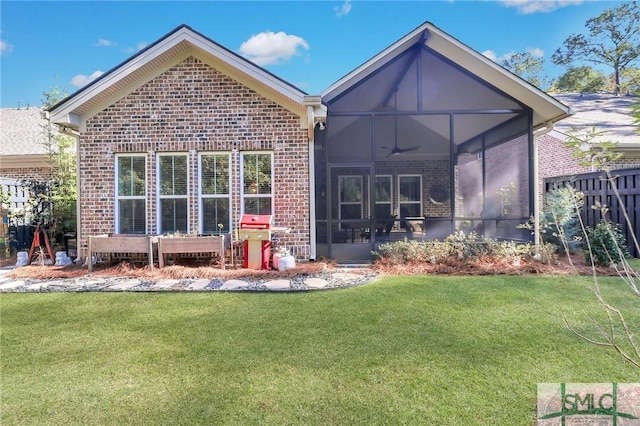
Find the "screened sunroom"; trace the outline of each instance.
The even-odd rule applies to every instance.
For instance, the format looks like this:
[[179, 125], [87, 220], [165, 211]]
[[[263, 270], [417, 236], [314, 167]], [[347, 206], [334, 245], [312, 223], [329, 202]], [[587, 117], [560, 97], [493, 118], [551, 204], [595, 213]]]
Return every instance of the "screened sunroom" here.
[[476, 232], [491, 238], [523, 241], [531, 239], [530, 232], [519, 228], [534, 213], [536, 172], [534, 134], [569, 114], [568, 108], [431, 25], [426, 23], [324, 91], [322, 99], [327, 108], [327, 123], [315, 129], [314, 147], [316, 243], [318, 255], [340, 260], [366, 260], [380, 243], [408, 239], [428, 240], [444, 238], [455, 231]]

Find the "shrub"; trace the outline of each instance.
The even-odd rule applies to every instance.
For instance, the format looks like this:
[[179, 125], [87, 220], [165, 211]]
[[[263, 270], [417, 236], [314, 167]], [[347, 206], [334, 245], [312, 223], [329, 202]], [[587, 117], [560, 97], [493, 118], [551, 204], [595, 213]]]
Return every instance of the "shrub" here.
[[584, 236], [578, 219], [579, 209], [584, 205], [584, 193], [575, 190], [572, 186], [560, 187], [555, 183], [553, 189], [546, 194], [543, 210], [540, 216], [540, 230], [542, 241], [555, 245], [561, 253], [574, 253], [583, 246]]
[[588, 228], [587, 231], [589, 244], [591, 248], [591, 253], [585, 249], [585, 258], [589, 263], [591, 255], [596, 265], [604, 266], [621, 263], [622, 259], [631, 257], [626, 244], [626, 237], [622, 232], [619, 224], [608, 221], [601, 220], [594, 229]]
[[406, 240], [381, 244], [377, 251], [371, 252], [376, 259], [384, 259], [393, 264], [422, 263], [442, 264], [449, 260], [453, 259], [458, 261], [481, 258], [486, 256], [507, 259], [520, 256], [528, 256], [533, 250], [532, 244], [521, 244], [509, 241], [498, 241], [482, 237], [473, 232], [466, 234], [461, 230], [446, 237], [444, 241], [433, 241], [423, 242], [412, 240]]

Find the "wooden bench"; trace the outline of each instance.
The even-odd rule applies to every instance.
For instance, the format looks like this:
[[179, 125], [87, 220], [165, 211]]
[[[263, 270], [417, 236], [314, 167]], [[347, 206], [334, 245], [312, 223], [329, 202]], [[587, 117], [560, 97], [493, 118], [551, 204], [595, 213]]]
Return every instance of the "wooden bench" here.
[[89, 257], [88, 258], [88, 268], [91, 273], [93, 269], [93, 255], [96, 253], [144, 253], [148, 255], [148, 262], [152, 270], [154, 266], [154, 250], [157, 250], [158, 237], [153, 235], [131, 234], [103, 234], [105, 235], [90, 236], [88, 246]]
[[225, 252], [230, 246], [230, 234], [225, 237], [225, 235], [207, 236], [162, 237], [158, 237], [158, 250], [159, 266], [163, 268], [166, 260], [165, 257], [169, 254], [209, 253], [218, 254], [220, 258], [221, 269], [225, 269]]

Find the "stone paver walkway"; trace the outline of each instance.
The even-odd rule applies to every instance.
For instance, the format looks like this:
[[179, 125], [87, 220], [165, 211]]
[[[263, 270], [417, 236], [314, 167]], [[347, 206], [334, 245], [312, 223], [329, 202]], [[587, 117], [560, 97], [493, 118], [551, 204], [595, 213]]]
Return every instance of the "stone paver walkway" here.
[[151, 292], [168, 291], [268, 291], [273, 292], [318, 290], [354, 286], [364, 284], [375, 279], [378, 275], [371, 271], [361, 272], [337, 271], [329, 271], [310, 275], [302, 274], [294, 278], [266, 280], [254, 279], [247, 280], [239, 279], [161, 279], [154, 281], [147, 281], [138, 278], [122, 277], [97, 277], [89, 275], [76, 278], [42, 280], [38, 279], [12, 278], [7, 275], [10, 269], [0, 269], [0, 292], [74, 292], [107, 291], [113, 292], [122, 291], [147, 291]]

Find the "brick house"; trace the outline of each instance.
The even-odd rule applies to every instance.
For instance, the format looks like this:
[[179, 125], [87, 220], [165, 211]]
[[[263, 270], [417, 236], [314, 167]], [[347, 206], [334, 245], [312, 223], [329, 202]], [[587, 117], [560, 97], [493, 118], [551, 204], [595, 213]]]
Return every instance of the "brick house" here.
[[552, 177], [570, 175], [595, 171], [592, 167], [581, 166], [564, 145], [573, 129], [579, 129], [584, 130], [593, 128], [606, 133], [599, 139], [617, 142], [616, 150], [624, 154], [616, 163], [611, 165], [615, 169], [640, 167], [640, 138], [637, 125], [632, 114], [632, 107], [640, 99], [633, 95], [622, 95], [618, 96], [608, 93], [560, 93], [552, 95], [557, 99], [571, 108], [574, 114], [570, 117], [554, 125], [554, 130], [541, 137], [540, 144], [540, 179]]
[[0, 108], [0, 189], [9, 196], [11, 210], [20, 210], [29, 198], [28, 190], [22, 184], [28, 181], [47, 182], [51, 180], [53, 168], [50, 159], [47, 140], [50, 134], [54, 134], [56, 130], [44, 117], [43, 108], [28, 107], [24, 108]]
[[174, 232], [207, 234], [232, 231], [242, 213], [273, 214], [275, 223], [291, 228], [291, 233], [281, 235], [280, 243], [289, 246], [299, 258], [310, 258], [310, 151], [313, 125], [323, 117], [324, 108], [317, 97], [312, 97], [186, 26], [181, 26], [50, 109], [51, 120], [78, 137], [79, 163], [79, 247], [81, 256], [86, 255], [88, 236], [107, 233], [165, 234]]
[[[87, 237], [110, 232], [158, 234], [194, 231], [201, 234], [233, 231], [243, 213], [273, 213], [275, 225], [290, 227], [291, 233], [276, 235], [278, 245], [288, 246], [299, 260], [326, 257], [343, 260], [367, 259], [380, 242], [403, 238], [441, 238], [469, 221], [484, 223], [501, 219], [510, 226], [533, 212], [534, 164], [532, 153], [536, 133], [570, 114], [569, 108], [515, 76], [431, 24], [426, 22], [315, 97], [311, 96], [186, 26], [181, 26], [50, 109], [51, 120], [79, 138], [79, 241], [81, 255], [86, 254]], [[512, 170], [499, 170], [490, 166], [501, 150], [524, 152], [528, 161]], [[509, 194], [508, 217], [484, 207], [496, 201], [493, 193], [515, 181], [519, 191]]]

